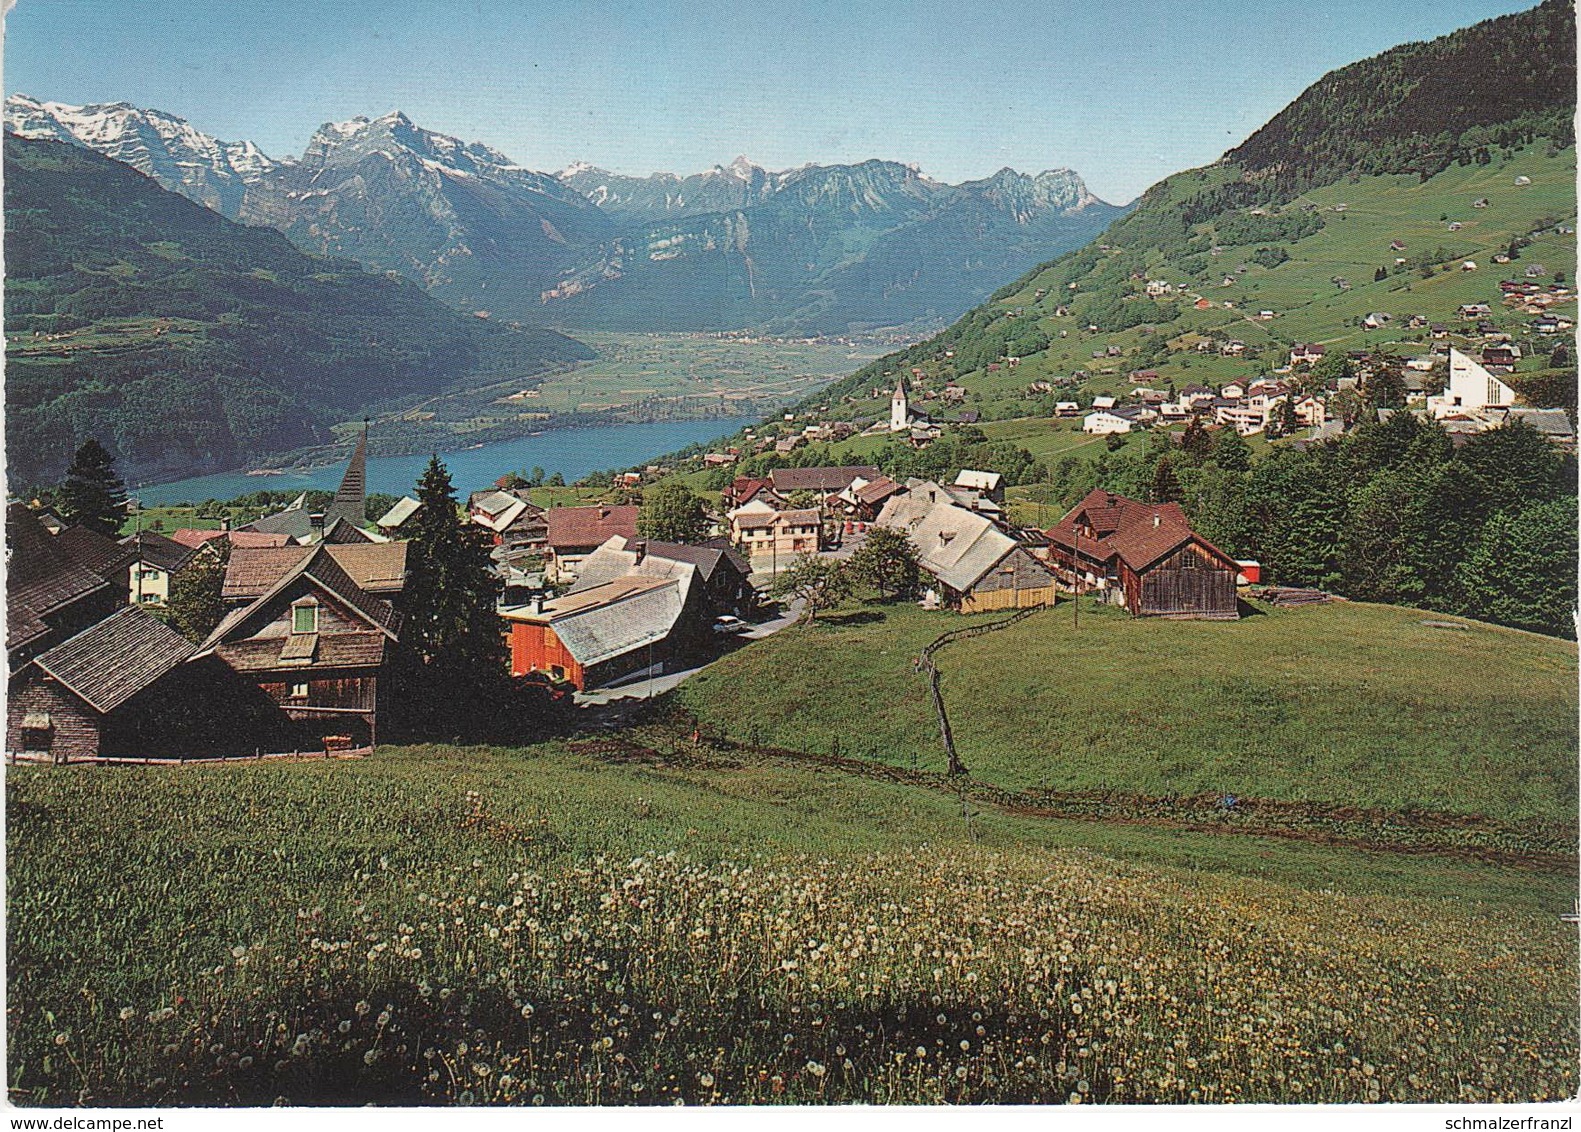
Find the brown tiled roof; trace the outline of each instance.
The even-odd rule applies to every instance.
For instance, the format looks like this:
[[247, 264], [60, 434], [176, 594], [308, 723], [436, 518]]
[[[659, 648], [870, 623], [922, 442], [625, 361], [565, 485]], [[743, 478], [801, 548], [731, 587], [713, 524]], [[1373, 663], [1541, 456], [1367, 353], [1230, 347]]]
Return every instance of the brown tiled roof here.
[[228, 539], [232, 546], [238, 548], [277, 547], [290, 545], [291, 539], [286, 534], [239, 530], [227, 531], [216, 529], [202, 529], [184, 528], [174, 531], [170, 536], [173, 541], [188, 547], [197, 548], [214, 539]]
[[313, 548], [294, 545], [273, 547], [233, 547], [222, 586], [222, 599], [228, 601], [256, 598], [274, 585], [287, 573], [299, 565], [313, 552]]
[[101, 713], [109, 713], [179, 665], [194, 653], [196, 646], [141, 609], [129, 605], [34, 659], [35, 664]]
[[192, 558], [195, 552], [194, 548], [178, 542], [158, 532], [145, 530], [126, 537], [121, 542], [133, 551], [139, 561], [144, 562], [169, 572], [177, 571]]
[[857, 478], [876, 481], [882, 474], [878, 468], [873, 466], [841, 466], [834, 467], [790, 468], [774, 469], [769, 473], [774, 489], [781, 493], [803, 490], [812, 490], [828, 494], [844, 490]]
[[556, 550], [597, 547], [616, 534], [632, 540], [637, 536], [636, 524], [639, 507], [632, 505], [613, 505], [607, 506], [569, 507], [553, 508], [546, 513], [547, 543]]
[[116, 540], [83, 526], [71, 526], [55, 536], [57, 543], [71, 561], [108, 581], [125, 580], [116, 577], [129, 568], [135, 556], [135, 551]]
[[881, 475], [879, 478], [866, 484], [855, 492], [858, 499], [865, 504], [872, 504], [881, 503], [894, 494], [906, 490], [904, 486]]

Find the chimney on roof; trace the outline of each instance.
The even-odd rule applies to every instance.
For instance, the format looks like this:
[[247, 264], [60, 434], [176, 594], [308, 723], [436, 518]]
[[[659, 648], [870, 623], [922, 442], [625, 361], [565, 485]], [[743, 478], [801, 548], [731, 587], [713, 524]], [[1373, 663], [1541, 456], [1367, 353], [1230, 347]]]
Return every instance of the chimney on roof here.
[[220, 530], [223, 532], [229, 532], [231, 528], [231, 519], [227, 516], [220, 518]]
[[528, 602], [528, 609], [529, 613], [537, 615], [542, 613], [543, 604], [543, 600], [541, 596], [535, 596]]
[[322, 513], [313, 513], [309, 516], [311, 528], [316, 532], [322, 534], [325, 528], [325, 515]]
[[1155, 530], [1160, 526], [1161, 518], [1159, 513], [1155, 512], [1153, 516], [1153, 526]]
[[1106, 503], [1108, 507], [1113, 507], [1115, 503], [1115, 495], [1111, 492], [1106, 492]]
[[602, 520], [608, 517], [609, 511], [607, 507], [600, 506], [597, 513], [598, 520]]

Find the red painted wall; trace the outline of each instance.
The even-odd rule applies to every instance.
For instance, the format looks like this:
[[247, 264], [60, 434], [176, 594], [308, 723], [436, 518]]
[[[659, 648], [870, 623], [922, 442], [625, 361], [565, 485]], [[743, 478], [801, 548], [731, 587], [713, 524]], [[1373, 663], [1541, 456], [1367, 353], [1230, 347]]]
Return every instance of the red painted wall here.
[[569, 680], [581, 691], [584, 687], [584, 674], [581, 666], [565, 648], [553, 630], [548, 626], [513, 621], [510, 634], [511, 670], [513, 676], [520, 676], [535, 670], [557, 675], [554, 670], [557, 666], [562, 669], [564, 678]]

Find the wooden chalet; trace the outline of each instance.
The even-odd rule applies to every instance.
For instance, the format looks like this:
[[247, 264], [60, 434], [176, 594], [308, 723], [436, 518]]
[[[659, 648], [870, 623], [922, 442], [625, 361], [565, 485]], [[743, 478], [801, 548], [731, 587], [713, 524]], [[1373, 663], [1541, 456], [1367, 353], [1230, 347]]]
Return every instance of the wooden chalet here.
[[1048, 533], [1050, 562], [1066, 588], [1081, 592], [1096, 591], [1107, 601], [1122, 604], [1135, 616], [1213, 619], [1236, 619], [1240, 615], [1236, 587], [1237, 561], [1192, 530], [1179, 504], [1148, 505], [1101, 489], [1092, 491]]
[[[221, 595], [233, 606], [196, 655], [216, 657], [263, 692], [295, 726], [297, 738], [305, 743], [343, 735], [359, 746], [376, 742], [380, 692], [398, 665], [398, 614], [391, 600], [404, 584], [404, 543], [350, 544], [233, 550]], [[352, 574], [359, 570], [362, 584]]]

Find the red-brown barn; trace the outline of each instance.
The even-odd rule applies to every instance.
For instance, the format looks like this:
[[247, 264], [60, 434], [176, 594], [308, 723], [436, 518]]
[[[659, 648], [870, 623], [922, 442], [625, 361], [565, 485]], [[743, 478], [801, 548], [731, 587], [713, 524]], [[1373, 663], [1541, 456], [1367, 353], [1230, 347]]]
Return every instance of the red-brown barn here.
[[1237, 561], [1193, 531], [1178, 503], [1149, 505], [1109, 492], [1095, 489], [1049, 531], [1050, 562], [1066, 585], [1083, 591], [1098, 590], [1106, 599], [1123, 605], [1135, 616], [1213, 619], [1236, 619], [1239, 615], [1236, 585]]

